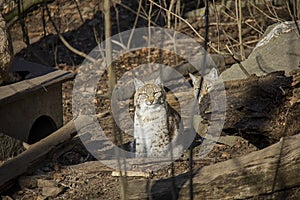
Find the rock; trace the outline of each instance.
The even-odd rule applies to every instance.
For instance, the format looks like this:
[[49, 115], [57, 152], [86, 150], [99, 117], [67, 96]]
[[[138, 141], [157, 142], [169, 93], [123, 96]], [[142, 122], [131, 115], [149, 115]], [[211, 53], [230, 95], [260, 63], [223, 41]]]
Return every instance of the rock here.
[[59, 188], [61, 187], [57, 186], [57, 182], [53, 180], [50, 180], [38, 179], [37, 182], [38, 187], [41, 188], [42, 188], [42, 197], [55, 197], [63, 191], [63, 188]]
[[50, 180], [38, 179], [37, 182], [37, 184], [39, 188], [48, 187], [53, 187], [57, 186], [57, 184], [54, 180]]
[[52, 186], [54, 187], [43, 187], [42, 190], [42, 195], [45, 197], [55, 197], [60, 194], [63, 190], [62, 188], [56, 187]]
[[[299, 67], [300, 59], [299, 55], [300, 51], [300, 45], [299, 34], [295, 24], [292, 20], [288, 22], [284, 22], [279, 24], [275, 24], [269, 27], [264, 35], [253, 51], [246, 60], [241, 63], [246, 70], [250, 74], [255, 74], [259, 76], [265, 75], [271, 72], [278, 71], [285, 71], [285, 75], [290, 75], [290, 71], [291, 72]], [[248, 76], [243, 72], [238, 64], [234, 64], [232, 67], [222, 73], [221, 76], [224, 81], [244, 79]], [[300, 24], [300, 20], [297, 20], [298, 24]]]
[[18, 41], [13, 41], [12, 46], [13, 44], [14, 55], [15, 55], [21, 51], [23, 49], [27, 47], [26, 43], [25, 42], [21, 40], [16, 40]]
[[33, 188], [37, 187], [37, 178], [33, 176], [21, 176], [18, 180], [19, 185], [22, 189], [25, 188]]

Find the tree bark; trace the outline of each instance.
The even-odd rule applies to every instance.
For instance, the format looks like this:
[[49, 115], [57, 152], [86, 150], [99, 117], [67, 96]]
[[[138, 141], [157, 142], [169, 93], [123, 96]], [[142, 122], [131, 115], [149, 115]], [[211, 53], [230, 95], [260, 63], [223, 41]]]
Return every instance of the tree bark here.
[[0, 38], [0, 85], [5, 82], [9, 82], [9, 72], [13, 59], [13, 49], [11, 40], [9, 32], [7, 28], [7, 25], [5, 20], [1, 14], [0, 12], [0, 33], [1, 31]]

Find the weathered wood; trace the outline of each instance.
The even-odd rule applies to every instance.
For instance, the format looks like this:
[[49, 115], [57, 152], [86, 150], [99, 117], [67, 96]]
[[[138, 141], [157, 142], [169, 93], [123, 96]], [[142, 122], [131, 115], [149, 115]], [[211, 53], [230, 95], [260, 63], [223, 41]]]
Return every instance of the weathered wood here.
[[41, 76], [0, 87], [0, 114], [2, 117], [0, 123], [0, 132], [20, 140], [31, 144], [45, 137], [63, 125], [62, 91], [62, 82], [66, 81], [73, 78], [74, 74], [61, 70], [57, 70]]
[[73, 78], [75, 74], [61, 70], [57, 70], [50, 73], [28, 80], [24, 80], [13, 84], [0, 87], [0, 104], [3, 104], [14, 100], [18, 98], [26, 93], [35, 91], [42, 88], [46, 89], [47, 86], [57, 83], [69, 80]]
[[87, 126], [91, 123], [90, 117], [86, 116], [81, 116], [76, 119], [76, 128], [74, 122], [75, 121], [71, 121], [67, 124], [49, 136], [30, 146], [31, 147], [17, 156], [5, 162], [0, 165], [0, 192], [10, 187], [13, 182], [13, 180], [24, 173], [28, 171], [34, 170], [37, 166], [41, 166], [47, 159], [51, 159], [56, 152], [58, 150], [65, 147], [66, 143], [72, 139], [77, 133], [77, 130], [81, 130], [83, 128]]
[[[294, 136], [283, 138], [277, 143], [269, 147], [242, 157], [222, 162], [196, 170], [193, 177], [194, 199], [242, 199], [267, 194], [271, 194], [282, 190], [286, 190], [300, 185], [300, 134]], [[128, 194], [130, 199], [171, 199], [172, 184], [176, 185], [178, 199], [189, 199], [189, 177], [187, 173], [173, 178], [162, 180], [133, 180], [129, 182]]]

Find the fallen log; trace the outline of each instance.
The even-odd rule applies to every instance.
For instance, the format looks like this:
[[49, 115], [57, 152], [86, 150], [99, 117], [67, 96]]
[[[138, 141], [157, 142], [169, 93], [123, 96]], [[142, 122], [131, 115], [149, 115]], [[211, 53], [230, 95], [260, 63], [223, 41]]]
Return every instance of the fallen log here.
[[[300, 134], [294, 136], [283, 138], [277, 143], [264, 149], [239, 158], [229, 160], [212, 165], [204, 167], [195, 171], [193, 177], [193, 193], [194, 199], [241, 199], [273, 194], [277, 192], [290, 189], [294, 187], [300, 187]], [[176, 199], [190, 199], [189, 192], [189, 174], [184, 174], [179, 176], [162, 180], [133, 180], [128, 182], [128, 195], [129, 199], [172, 199], [172, 191], [176, 191]], [[176, 188], [171, 189], [174, 184]]]
[[[285, 76], [283, 71], [279, 71], [260, 77], [252, 75], [246, 79], [240, 80], [228, 81], [224, 83], [226, 92], [226, 115], [225, 123], [222, 131], [224, 135], [236, 135], [241, 136], [260, 149], [264, 148], [279, 141], [281, 137], [294, 135], [300, 132], [300, 125], [297, 121], [300, 117], [300, 111], [299, 113], [300, 104], [298, 103], [290, 104], [290, 98], [300, 99], [296, 94], [300, 85], [296, 83], [300, 73], [289, 77]], [[206, 95], [203, 99], [200, 105], [200, 115], [205, 119], [209, 120], [212, 112], [210, 107], [214, 103], [215, 99], [221, 99], [220, 95], [223, 95], [218, 92], [218, 86], [216, 86], [216, 91], [213, 92], [212, 100], [210, 102], [210, 96]], [[224, 113], [217, 114], [216, 112], [215, 117], [222, 116]]]
[[65, 148], [71, 140], [77, 133], [81, 129], [89, 125], [90, 121], [90, 117], [86, 116], [81, 116], [76, 119], [76, 128], [73, 120], [68, 123], [64, 126], [56, 131], [52, 134], [36, 143], [30, 146], [28, 149], [17, 156], [5, 162], [0, 165], [0, 193], [5, 190], [6, 190], [14, 184], [14, 180], [19, 176], [25, 173], [33, 170], [45, 163], [49, 158], [52, 159], [57, 153], [60, 149]]

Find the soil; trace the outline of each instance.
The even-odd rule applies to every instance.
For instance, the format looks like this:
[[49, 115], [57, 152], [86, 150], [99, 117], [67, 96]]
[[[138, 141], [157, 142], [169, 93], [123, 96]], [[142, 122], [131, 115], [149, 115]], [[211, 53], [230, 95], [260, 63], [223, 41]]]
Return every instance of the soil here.
[[[30, 185], [22, 183], [20, 178], [18, 184], [1, 197], [3, 198], [24, 199], [120, 199], [120, 178], [112, 176], [113, 169], [109, 169], [104, 165], [98, 172], [86, 173], [82, 167], [95, 159], [86, 149], [80, 140], [75, 137], [73, 148], [57, 158], [53, 158], [45, 165], [31, 173], [22, 176], [35, 181], [37, 184]], [[43, 15], [43, 6], [39, 6], [27, 14], [25, 19], [26, 29], [31, 44], [28, 48], [23, 41], [21, 21], [16, 23], [11, 27], [11, 33], [14, 44], [16, 55], [30, 61], [40, 63], [52, 67], [77, 73], [79, 67], [84, 59], [68, 50], [59, 39], [55, 30], [51, 23], [47, 14]], [[101, 10], [102, 6], [97, 0], [83, 1], [57, 0], [48, 5], [51, 15], [60, 32], [73, 47], [87, 54], [104, 38], [104, 22]], [[184, 62], [183, 58], [177, 57], [171, 52], [154, 49], [141, 49], [131, 54], [123, 54], [119, 60], [114, 63], [117, 80], [126, 72], [143, 63], [154, 62], [164, 64], [168, 66], [175, 66]], [[205, 159], [197, 159], [197, 153], [200, 147], [196, 145], [194, 151], [194, 160], [192, 164], [194, 169], [241, 156], [260, 149], [260, 144], [248, 141], [243, 135], [239, 135], [238, 140], [232, 147], [218, 142]], [[211, 26], [208, 36], [211, 41], [212, 46], [222, 52], [226, 51], [225, 43], [235, 52], [238, 52], [238, 37], [236, 25], [230, 17], [220, 17], [222, 26], [220, 31], [216, 31], [216, 17], [210, 17]], [[103, 117], [99, 119], [101, 126], [109, 139], [114, 140], [112, 133], [112, 117], [108, 111], [110, 111], [110, 100], [107, 87], [107, 73], [105, 72], [98, 85], [97, 94], [95, 102], [96, 108], [96, 113], [109, 113]], [[251, 51], [268, 25], [275, 22], [274, 18], [268, 18], [257, 11], [252, 17], [245, 15], [245, 20], [261, 31], [255, 31], [244, 24], [243, 38], [245, 45], [245, 51]], [[124, 7], [137, 10], [138, 6], [137, 1], [125, 1], [116, 7], [117, 9], [112, 8], [112, 35], [132, 28], [136, 15]], [[170, 177], [173, 167], [175, 176], [189, 171], [190, 159], [187, 151], [181, 158], [164, 168], [153, 172], [152, 179], [160, 179]], [[63, 84], [63, 96], [64, 118], [65, 123], [72, 119], [72, 98], [73, 80]], [[205, 35], [204, 20], [200, 17], [192, 17], [187, 19], [201, 35]], [[176, 29], [195, 38], [203, 43], [187, 25], [181, 23]], [[283, 8], [277, 6], [278, 19], [291, 20]], [[183, 13], [195, 9], [197, 5], [191, 1], [186, 1]], [[285, 104], [278, 111], [277, 116], [283, 116], [291, 105]], [[54, 185], [48, 187], [39, 183], [43, 180], [54, 181]], [[140, 18], [136, 27], [143, 27], [147, 26], [147, 21]], [[127, 143], [132, 141], [132, 136], [125, 135], [121, 143]], [[162, 16], [157, 15], [156, 24], [164, 25]], [[59, 188], [59, 192], [48, 194], [47, 190]], [[132, 97], [129, 102], [131, 118], [133, 111]], [[178, 109], [178, 101], [174, 100], [170, 105]], [[297, 111], [290, 110], [289, 116], [298, 116]], [[219, 68], [220, 72], [231, 66], [230, 62], [225, 67]], [[127, 180], [136, 179], [145, 179], [142, 177], [127, 177]], [[209, 53], [216, 53], [213, 49], [209, 48]], [[158, 13], [159, 9], [155, 8], [153, 12]], [[228, 135], [230, 132], [223, 132], [222, 135]], [[280, 119], [269, 125], [277, 124]], [[172, 98], [173, 94], [169, 93], [168, 97]], [[198, 145], [203, 139], [198, 139]], [[266, 9], [266, 13], [270, 12]]]

